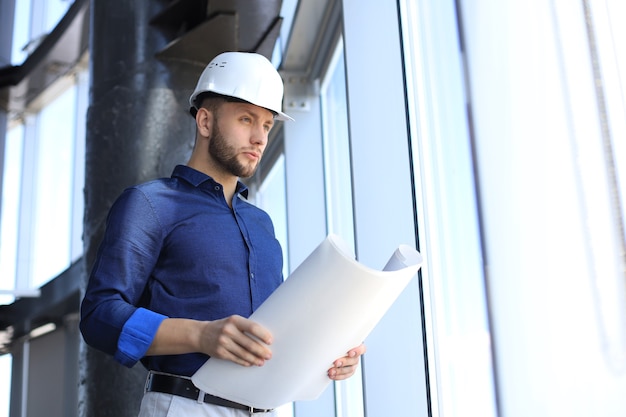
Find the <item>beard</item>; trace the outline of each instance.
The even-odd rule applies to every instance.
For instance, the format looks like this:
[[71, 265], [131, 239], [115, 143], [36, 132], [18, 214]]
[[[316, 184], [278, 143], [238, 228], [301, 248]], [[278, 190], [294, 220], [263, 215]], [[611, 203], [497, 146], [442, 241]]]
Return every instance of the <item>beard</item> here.
[[238, 158], [239, 154], [236, 148], [230, 145], [219, 129], [217, 120], [213, 124], [208, 152], [217, 165], [224, 171], [241, 178], [247, 178], [252, 176], [255, 172], [260, 161], [245, 163], [240, 162]]

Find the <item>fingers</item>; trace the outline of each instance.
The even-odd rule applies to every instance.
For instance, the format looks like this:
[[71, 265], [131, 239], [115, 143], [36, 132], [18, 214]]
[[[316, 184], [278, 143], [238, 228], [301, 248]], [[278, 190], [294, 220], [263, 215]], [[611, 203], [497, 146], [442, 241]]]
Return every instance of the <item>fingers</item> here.
[[353, 357], [357, 357], [363, 355], [366, 351], [367, 350], [365, 344], [362, 343], [362, 344], [353, 349], [348, 352], [348, 356]]
[[364, 344], [362, 344], [357, 347], [349, 351], [346, 356], [338, 359], [334, 362], [332, 367], [328, 370], [328, 377], [334, 380], [341, 380], [349, 378], [355, 373], [360, 361], [360, 356], [366, 352], [366, 348]]
[[213, 357], [232, 361], [243, 366], [262, 366], [265, 362], [271, 358], [271, 351], [268, 346], [272, 341], [272, 337], [269, 331], [262, 326], [252, 321], [239, 316], [232, 316], [227, 318], [211, 322], [207, 322], [206, 332], [203, 336], [203, 351]]

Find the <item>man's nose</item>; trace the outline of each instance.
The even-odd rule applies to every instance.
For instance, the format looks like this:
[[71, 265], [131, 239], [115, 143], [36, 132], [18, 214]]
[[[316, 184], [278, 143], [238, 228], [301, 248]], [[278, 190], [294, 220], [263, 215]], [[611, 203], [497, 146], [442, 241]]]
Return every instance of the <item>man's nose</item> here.
[[254, 129], [252, 130], [251, 141], [252, 143], [264, 145], [267, 143], [268, 139], [268, 133], [264, 127], [265, 126], [259, 125], [255, 125]]

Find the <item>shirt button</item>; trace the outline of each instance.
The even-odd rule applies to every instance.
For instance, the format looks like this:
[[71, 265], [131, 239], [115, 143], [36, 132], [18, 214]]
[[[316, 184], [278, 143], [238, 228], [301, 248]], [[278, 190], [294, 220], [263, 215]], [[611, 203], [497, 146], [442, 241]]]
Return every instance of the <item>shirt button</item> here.
[[250, 273], [250, 276], [253, 280], [254, 278], [254, 273]]
[[213, 188], [217, 191], [221, 190], [220, 189], [220, 186], [218, 185], [217, 185]]

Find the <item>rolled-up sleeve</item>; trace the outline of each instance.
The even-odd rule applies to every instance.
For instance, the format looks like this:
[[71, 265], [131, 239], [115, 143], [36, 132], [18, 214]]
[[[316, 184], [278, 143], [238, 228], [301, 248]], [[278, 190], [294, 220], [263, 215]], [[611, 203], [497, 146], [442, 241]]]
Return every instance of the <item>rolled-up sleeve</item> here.
[[127, 367], [131, 367], [143, 357], [149, 348], [162, 321], [168, 317], [139, 307], [126, 322], [120, 335], [117, 345], [117, 350], [114, 355], [116, 360]]

